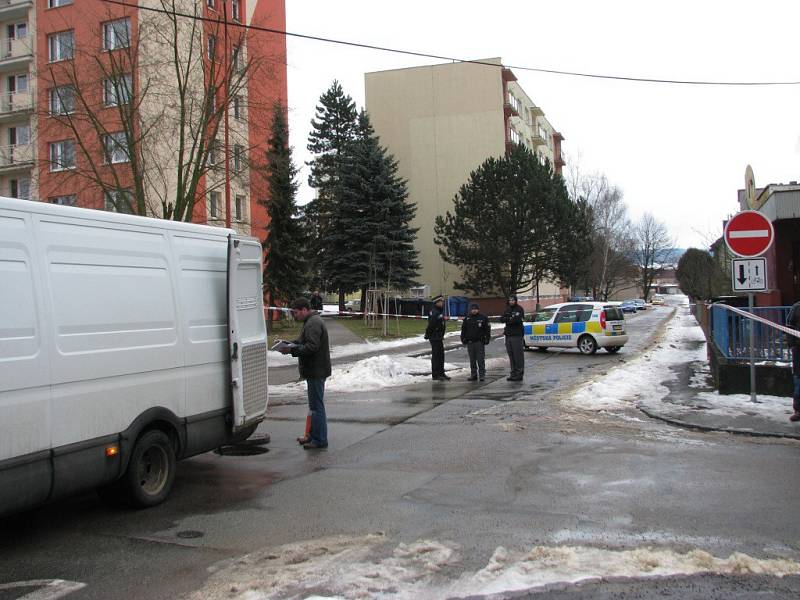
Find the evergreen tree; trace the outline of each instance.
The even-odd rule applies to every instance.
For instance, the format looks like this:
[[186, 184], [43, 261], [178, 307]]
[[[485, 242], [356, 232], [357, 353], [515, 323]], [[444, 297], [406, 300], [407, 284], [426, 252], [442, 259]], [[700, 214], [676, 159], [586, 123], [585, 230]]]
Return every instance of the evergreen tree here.
[[462, 280], [454, 286], [480, 295], [499, 291], [506, 298], [558, 271], [557, 250], [561, 244], [569, 244], [567, 233], [572, 224], [562, 216], [570, 202], [562, 177], [554, 173], [548, 161], [542, 163], [535, 154], [523, 145], [516, 145], [506, 157], [488, 159], [473, 172], [454, 198], [454, 212], [436, 218], [435, 241], [444, 260], [461, 268]]
[[268, 197], [265, 204], [270, 216], [264, 247], [266, 254], [266, 262], [264, 270], [264, 283], [271, 303], [279, 302], [285, 305], [303, 292], [307, 285], [307, 278], [305, 262], [306, 235], [296, 202], [296, 194], [298, 187], [296, 180], [297, 170], [292, 160], [292, 149], [288, 143], [288, 128], [283, 106], [275, 104], [273, 114], [271, 136], [268, 142], [267, 159], [265, 170], [268, 187]]
[[367, 288], [374, 284], [379, 288], [406, 289], [412, 285], [419, 269], [418, 253], [414, 246], [417, 229], [410, 226], [417, 208], [408, 201], [407, 182], [397, 175], [397, 163], [380, 144], [366, 112], [362, 110], [358, 117], [356, 140], [348, 157], [349, 165], [343, 178], [344, 211], [348, 217], [349, 247], [346, 252], [352, 280], [348, 283], [361, 287], [363, 304]]
[[314, 285], [339, 291], [339, 309], [343, 309], [344, 295], [354, 289], [348, 282], [350, 278], [346, 269], [342, 269], [345, 258], [340, 254], [346, 251], [347, 224], [341, 221], [347, 218], [342, 212], [342, 176], [348, 163], [347, 154], [355, 140], [357, 115], [355, 104], [350, 96], [345, 94], [338, 81], [334, 81], [330, 88], [321, 96], [316, 111], [316, 118], [312, 120], [307, 149], [316, 155], [310, 163], [309, 185], [317, 191], [317, 197], [306, 206], [306, 216], [311, 236], [309, 254], [315, 274]]

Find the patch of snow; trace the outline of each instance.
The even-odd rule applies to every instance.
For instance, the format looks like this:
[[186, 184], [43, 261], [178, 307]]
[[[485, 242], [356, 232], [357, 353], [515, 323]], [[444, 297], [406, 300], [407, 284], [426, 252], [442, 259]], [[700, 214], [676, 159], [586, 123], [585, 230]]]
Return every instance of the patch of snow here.
[[784, 423], [793, 412], [791, 398], [757, 394], [757, 403], [752, 403], [749, 394], [722, 395], [717, 392], [702, 392], [698, 394], [698, 398], [705, 403], [703, 413], [731, 416], [739, 416], [743, 414], [756, 415], [763, 418]]
[[605, 375], [581, 387], [569, 398], [564, 401], [577, 408], [595, 411], [619, 410], [632, 407], [636, 400], [644, 395], [656, 401], [666, 396], [669, 391], [662, 383], [677, 377], [671, 367], [697, 361], [706, 361], [705, 336], [692, 314], [676, 314], [669, 322], [663, 340], [645, 354], [611, 371]]
[[495, 594], [539, 589], [554, 584], [566, 584], [612, 577], [644, 578], [689, 575], [704, 573], [745, 575], [750, 574], [778, 576], [800, 574], [800, 563], [784, 558], [758, 559], [743, 553], [735, 553], [722, 559], [698, 548], [682, 554], [666, 547], [641, 547], [628, 550], [613, 550], [580, 545], [536, 546], [527, 551], [514, 551], [501, 547], [496, 548], [485, 567], [474, 572], [463, 571], [457, 576], [447, 575], [457, 570], [461, 559], [456, 544], [426, 540], [400, 544], [388, 550], [382, 533], [362, 536], [336, 536], [259, 550], [217, 567], [202, 588], [190, 595], [190, 600], [267, 600], [275, 598], [451, 598], [482, 594]]

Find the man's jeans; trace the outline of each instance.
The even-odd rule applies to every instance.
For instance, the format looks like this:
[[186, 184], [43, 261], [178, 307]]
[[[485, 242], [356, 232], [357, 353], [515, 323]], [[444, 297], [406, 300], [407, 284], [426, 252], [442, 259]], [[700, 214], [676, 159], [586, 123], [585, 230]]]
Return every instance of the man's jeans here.
[[486, 371], [485, 366], [485, 350], [483, 341], [478, 341], [476, 342], [468, 342], [467, 345], [471, 374], [472, 377], [479, 377], [483, 380]]
[[321, 447], [327, 447], [328, 443], [327, 436], [327, 432], [326, 413], [324, 403], [324, 389], [326, 378], [321, 378], [315, 379], [309, 378], [307, 380], [309, 410], [311, 414], [311, 433], [310, 431], [311, 442]]

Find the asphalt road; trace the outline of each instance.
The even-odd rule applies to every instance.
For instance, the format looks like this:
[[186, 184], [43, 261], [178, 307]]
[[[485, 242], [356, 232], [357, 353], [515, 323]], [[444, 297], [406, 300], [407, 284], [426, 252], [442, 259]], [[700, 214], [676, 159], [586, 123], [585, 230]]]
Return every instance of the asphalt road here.
[[[294, 441], [306, 417], [303, 397], [288, 397], [274, 403], [263, 429], [273, 437], [267, 453], [251, 456], [222, 456], [211, 453], [181, 462], [171, 500], [155, 509], [132, 512], [107, 508], [89, 493], [0, 522], [0, 600], [20, 599], [47, 580], [63, 580], [84, 586], [64, 596], [70, 600], [94, 598], [228, 598], [352, 596], [360, 589], [363, 597], [396, 592], [402, 597], [467, 597], [480, 590], [469, 585], [506, 551], [524, 556], [534, 547], [565, 549], [596, 548], [608, 552], [598, 566], [606, 580], [556, 584], [509, 593], [509, 597], [568, 599], [602, 598], [798, 598], [800, 577], [693, 575], [643, 579], [612, 576], [611, 563], [624, 552], [655, 548], [681, 554], [702, 550], [722, 559], [736, 552], [758, 559], [800, 560], [798, 443], [678, 430], [635, 413], [607, 414], [584, 412], [561, 402], [574, 386], [640, 354], [657, 337], [671, 309], [661, 308], [636, 315], [627, 325], [632, 339], [620, 354], [581, 355], [574, 351], [526, 354], [526, 377], [522, 384], [505, 382], [506, 368], [493, 368], [484, 386], [457, 379], [370, 392], [342, 394], [328, 397], [330, 448], [325, 452], [305, 453]], [[466, 363], [465, 351], [456, 348], [445, 356], [448, 363]], [[448, 559], [417, 561], [408, 548], [427, 556], [446, 554]], [[489, 345], [489, 356], [504, 356], [501, 339]], [[264, 570], [270, 561], [278, 561], [280, 567]]]

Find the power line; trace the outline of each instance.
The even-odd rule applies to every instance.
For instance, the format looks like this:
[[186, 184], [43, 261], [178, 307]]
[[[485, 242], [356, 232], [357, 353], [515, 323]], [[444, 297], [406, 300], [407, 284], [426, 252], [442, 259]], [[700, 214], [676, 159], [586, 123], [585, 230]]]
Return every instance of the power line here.
[[[643, 83], [706, 86], [779, 86], [800, 85], [800, 81], [724, 81], [667, 79], [600, 74], [516, 65], [500, 65], [488, 62], [382, 46], [292, 32], [256, 25], [250, 25], [230, 20], [227, 24], [232, 27], [280, 35], [313, 41], [418, 57], [455, 62], [506, 68], [523, 71], [575, 77]], [[148, 7], [117, 0], [103, 0], [104, 2], [141, 10], [166, 14], [176, 17], [182, 17], [211, 23], [220, 24], [222, 20], [201, 15], [184, 13], [155, 7]]]

